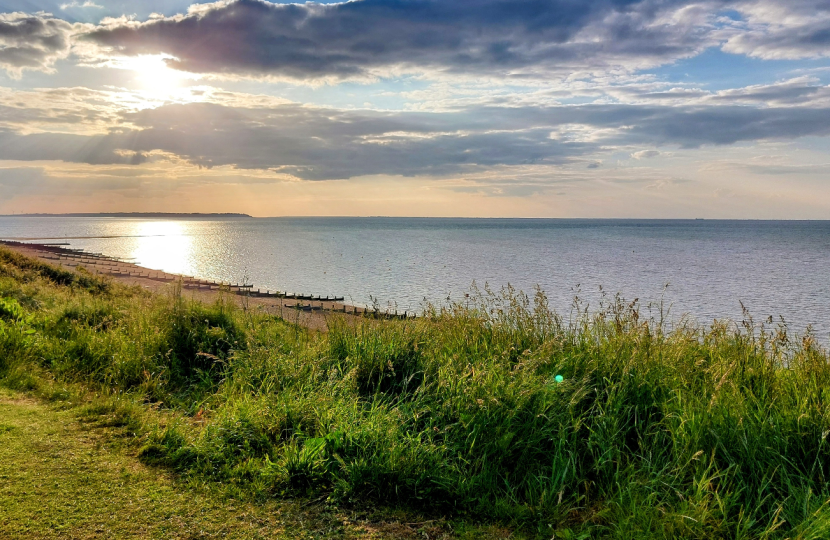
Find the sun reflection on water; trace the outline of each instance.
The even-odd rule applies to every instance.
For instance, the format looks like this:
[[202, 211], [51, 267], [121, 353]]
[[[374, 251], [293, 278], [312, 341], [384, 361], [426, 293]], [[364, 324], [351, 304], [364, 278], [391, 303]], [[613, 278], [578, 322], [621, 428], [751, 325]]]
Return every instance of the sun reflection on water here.
[[174, 273], [188, 274], [192, 272], [193, 248], [193, 241], [192, 236], [188, 234], [186, 223], [173, 221], [142, 221], [135, 224], [136, 245], [131, 255], [139, 265], [154, 269], [158, 269]]

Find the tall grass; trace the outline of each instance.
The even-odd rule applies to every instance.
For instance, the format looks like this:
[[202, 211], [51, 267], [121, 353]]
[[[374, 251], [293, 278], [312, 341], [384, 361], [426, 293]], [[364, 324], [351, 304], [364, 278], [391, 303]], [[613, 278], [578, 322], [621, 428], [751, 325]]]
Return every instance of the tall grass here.
[[830, 442], [830, 366], [827, 353], [809, 332], [795, 339], [784, 326], [720, 323], [705, 328], [685, 321], [670, 328], [659, 314], [649, 318], [637, 305], [614, 297], [595, 314], [577, 310], [566, 319], [552, 312], [540, 291], [532, 299], [514, 291], [474, 291], [468, 303], [432, 309], [416, 321], [330, 320], [327, 334], [310, 333], [271, 316], [238, 310], [230, 300], [206, 306], [183, 298], [180, 290], [160, 297], [89, 278], [62, 277], [0, 252], [0, 373], [8, 382], [28, 366], [40, 366], [61, 378], [83, 381], [97, 389], [179, 412], [179, 420], [162, 427], [146, 426], [141, 439], [142, 459], [264, 496], [327, 496], [336, 503], [402, 505], [437, 514], [499, 520], [546, 535], [628, 538], [830, 538]]

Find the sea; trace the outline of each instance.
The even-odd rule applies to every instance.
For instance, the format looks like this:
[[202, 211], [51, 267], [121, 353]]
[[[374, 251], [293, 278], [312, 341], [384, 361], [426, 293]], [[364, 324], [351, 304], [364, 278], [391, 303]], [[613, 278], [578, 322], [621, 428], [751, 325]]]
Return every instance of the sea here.
[[810, 326], [821, 343], [830, 342], [830, 221], [743, 221], [721, 220], [385, 218], [234, 218], [14, 217], [0, 217], [0, 238], [34, 242], [68, 243], [70, 247], [127, 259], [145, 267], [214, 280], [252, 283], [255, 288], [319, 295], [338, 295], [355, 304], [419, 311], [428, 303], [440, 306], [453, 301], [465, 302], [473, 286], [498, 290], [509, 285], [532, 296], [538, 287], [547, 294], [551, 306], [564, 317], [573, 316], [575, 307], [593, 312], [618, 294], [628, 302], [637, 299], [645, 313], [664, 317], [676, 324], [684, 320], [706, 325], [725, 319], [740, 324], [748, 312], [758, 323], [772, 316], [775, 325], [783, 320], [793, 333], [803, 333]]

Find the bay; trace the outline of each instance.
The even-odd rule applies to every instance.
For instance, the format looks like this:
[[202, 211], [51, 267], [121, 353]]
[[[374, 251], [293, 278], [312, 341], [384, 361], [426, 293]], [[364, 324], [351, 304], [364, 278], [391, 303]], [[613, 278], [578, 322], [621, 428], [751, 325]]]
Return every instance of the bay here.
[[0, 217], [0, 238], [70, 242], [70, 246], [124, 258], [150, 268], [224, 281], [247, 281], [262, 289], [340, 296], [363, 306], [374, 301], [400, 309], [420, 310], [426, 301], [442, 304], [448, 299], [463, 300], [473, 283], [497, 289], [508, 284], [531, 294], [537, 285], [546, 292], [554, 309], [567, 316], [577, 293], [590, 310], [596, 308], [605, 295], [619, 293], [628, 300], [638, 299], [642, 305], [662, 300], [675, 322], [685, 315], [705, 325], [716, 319], [742, 320], [741, 302], [757, 320], [783, 317], [796, 332], [812, 324], [823, 343], [830, 332], [830, 221], [809, 221], [514, 219], [407, 218], [321, 218], [165, 219], [50, 217]]

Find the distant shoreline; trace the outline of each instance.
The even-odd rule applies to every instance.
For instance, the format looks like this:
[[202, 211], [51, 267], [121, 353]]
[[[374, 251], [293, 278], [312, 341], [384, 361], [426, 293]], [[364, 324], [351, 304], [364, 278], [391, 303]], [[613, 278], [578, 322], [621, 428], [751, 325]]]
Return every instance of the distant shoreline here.
[[240, 213], [156, 213], [131, 212], [127, 213], [62, 213], [58, 214], [46, 213], [7, 214], [0, 217], [101, 217], [124, 218], [202, 218], [206, 217], [215, 218], [249, 218], [253, 219], [251, 215]]
[[47, 218], [54, 217], [128, 218], [141, 219], [182, 219], [215, 218], [266, 220], [377, 220], [384, 221], [407, 220], [417, 221], [492, 222], [542, 222], [613, 223], [629, 224], [634, 223], [677, 223], [714, 224], [727, 222], [734, 223], [822, 223], [830, 221], [830, 219], [778, 219], [756, 218], [646, 218], [616, 217], [478, 217], [456, 216], [384, 216], [380, 215], [362, 216], [336, 215], [299, 215], [253, 216], [243, 213], [174, 213], [152, 212], [103, 212], [101, 213], [34, 213], [0, 214], [0, 218], [21, 217]]

